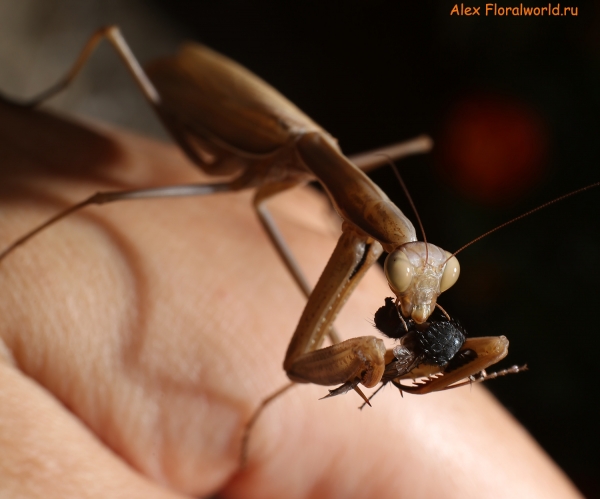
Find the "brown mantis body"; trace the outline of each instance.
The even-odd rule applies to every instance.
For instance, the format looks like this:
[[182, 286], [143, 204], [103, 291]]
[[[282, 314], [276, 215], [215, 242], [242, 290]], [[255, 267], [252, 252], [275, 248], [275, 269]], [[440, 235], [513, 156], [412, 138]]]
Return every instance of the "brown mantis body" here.
[[[357, 383], [371, 388], [381, 382], [386, 366], [395, 359], [393, 351], [386, 349], [381, 339], [369, 335], [340, 342], [331, 328], [336, 316], [363, 275], [384, 251], [391, 253], [386, 263], [386, 274], [402, 315], [419, 323], [425, 322], [434, 309], [438, 295], [456, 281], [459, 272], [457, 260], [442, 249], [428, 243], [417, 242], [413, 224], [359, 168], [369, 169], [384, 163], [387, 159], [367, 153], [351, 160], [345, 157], [332, 137], [275, 90], [238, 64], [202, 46], [186, 44], [176, 56], [157, 61], [142, 70], [116, 27], [100, 29], [91, 38], [68, 75], [57, 85], [25, 105], [35, 106], [65, 88], [76, 75], [100, 40], [106, 37], [118, 52], [145, 96], [173, 137], [193, 162], [208, 174], [230, 178], [223, 182], [120, 192], [99, 193], [59, 214], [18, 240], [0, 255], [0, 259], [44, 228], [87, 205], [142, 198], [201, 195], [255, 188], [254, 205], [262, 223], [288, 269], [308, 300], [286, 354], [284, 368], [292, 381], [324, 385], [347, 384], [358, 391]], [[343, 221], [341, 237], [315, 288], [311, 290], [266, 209], [265, 202], [274, 195], [314, 179], [322, 184]], [[452, 376], [440, 376], [414, 388], [416, 394], [446, 389], [463, 379], [469, 379], [506, 356], [508, 341], [504, 337], [467, 340], [468, 348], [476, 352], [476, 360], [453, 371]], [[389, 156], [396, 157], [429, 149], [428, 139], [420, 139], [410, 143], [380, 150]], [[439, 367], [412, 374], [428, 376], [441, 371]], [[321, 349], [324, 338], [329, 334], [334, 344]]]

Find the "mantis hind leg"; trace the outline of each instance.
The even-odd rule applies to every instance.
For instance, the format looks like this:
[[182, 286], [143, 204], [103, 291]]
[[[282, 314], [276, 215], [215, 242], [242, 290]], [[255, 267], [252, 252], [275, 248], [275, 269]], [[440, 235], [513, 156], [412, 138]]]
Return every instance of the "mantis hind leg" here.
[[61, 220], [79, 211], [87, 206], [105, 204], [117, 201], [154, 198], [200, 196], [237, 190], [241, 188], [236, 178], [230, 182], [206, 184], [194, 184], [176, 185], [163, 187], [120, 191], [98, 192], [81, 202], [71, 206], [55, 215], [20, 237], [0, 252], [0, 261], [4, 259], [18, 247], [22, 245], [44, 230], [50, 227]]
[[31, 99], [21, 100], [10, 98], [0, 94], [0, 98], [5, 102], [22, 107], [36, 107], [63, 91], [70, 85], [84, 67], [102, 39], [106, 38], [117, 52], [134, 79], [143, 94], [153, 107], [159, 106], [160, 102], [159, 94], [148, 78], [126, 42], [117, 26], [111, 25], [99, 29], [93, 33], [84, 46], [75, 62], [65, 76], [52, 86]]

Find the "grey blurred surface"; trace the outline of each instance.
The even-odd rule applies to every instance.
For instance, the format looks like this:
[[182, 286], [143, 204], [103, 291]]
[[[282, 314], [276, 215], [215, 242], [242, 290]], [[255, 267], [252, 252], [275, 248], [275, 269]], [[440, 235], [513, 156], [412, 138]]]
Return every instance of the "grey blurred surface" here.
[[[0, 88], [5, 94], [19, 98], [29, 98], [46, 89], [65, 74], [88, 38], [99, 27], [109, 24], [119, 24], [128, 42], [141, 62], [172, 52], [180, 41], [186, 38], [186, 32], [153, 7], [154, 3], [135, 0], [118, 1], [114, 0], [1, 0], [0, 5]], [[69, 90], [51, 100], [46, 106], [68, 114], [101, 120], [157, 137], [166, 138], [166, 133], [138, 91], [120, 60], [110, 45], [104, 41]]]

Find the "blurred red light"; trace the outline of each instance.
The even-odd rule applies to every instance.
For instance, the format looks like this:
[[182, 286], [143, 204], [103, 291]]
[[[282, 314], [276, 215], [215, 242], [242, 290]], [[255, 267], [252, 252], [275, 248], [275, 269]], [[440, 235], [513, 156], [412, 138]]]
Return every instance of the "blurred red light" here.
[[527, 104], [506, 97], [482, 96], [461, 100], [449, 114], [442, 131], [437, 162], [440, 173], [462, 193], [469, 198], [482, 204], [491, 205], [506, 204], [514, 201], [523, 195], [540, 180], [546, 165], [547, 150], [547, 139], [542, 120]]

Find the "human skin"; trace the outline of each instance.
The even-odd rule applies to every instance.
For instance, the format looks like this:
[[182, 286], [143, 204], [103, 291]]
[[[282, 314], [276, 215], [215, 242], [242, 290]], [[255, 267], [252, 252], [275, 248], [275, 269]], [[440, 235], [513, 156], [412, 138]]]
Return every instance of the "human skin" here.
[[[250, 436], [247, 467], [240, 469], [238, 461], [243, 427], [261, 400], [288, 382], [282, 367], [283, 356], [305, 301], [269, 244], [251, 208], [251, 192], [197, 198], [133, 201], [89, 208], [55, 225], [0, 262], [0, 496], [59, 498], [169, 498], [218, 494], [224, 497], [287, 497], [536, 498], [581, 497], [566, 477], [504, 408], [481, 386], [401, 399], [396, 389], [388, 387], [373, 400], [373, 407], [358, 411], [359, 399], [354, 393], [320, 401], [327, 387], [298, 385], [267, 407]], [[88, 128], [42, 113], [0, 106], [0, 235], [3, 246], [64, 207], [95, 192], [206, 181], [176, 147], [101, 127]], [[322, 197], [307, 189], [298, 189], [274, 199], [270, 205], [310, 281], [314, 283], [333, 249], [338, 223]], [[371, 269], [335, 323], [343, 338], [375, 334], [369, 322], [390, 292], [379, 269]]]

